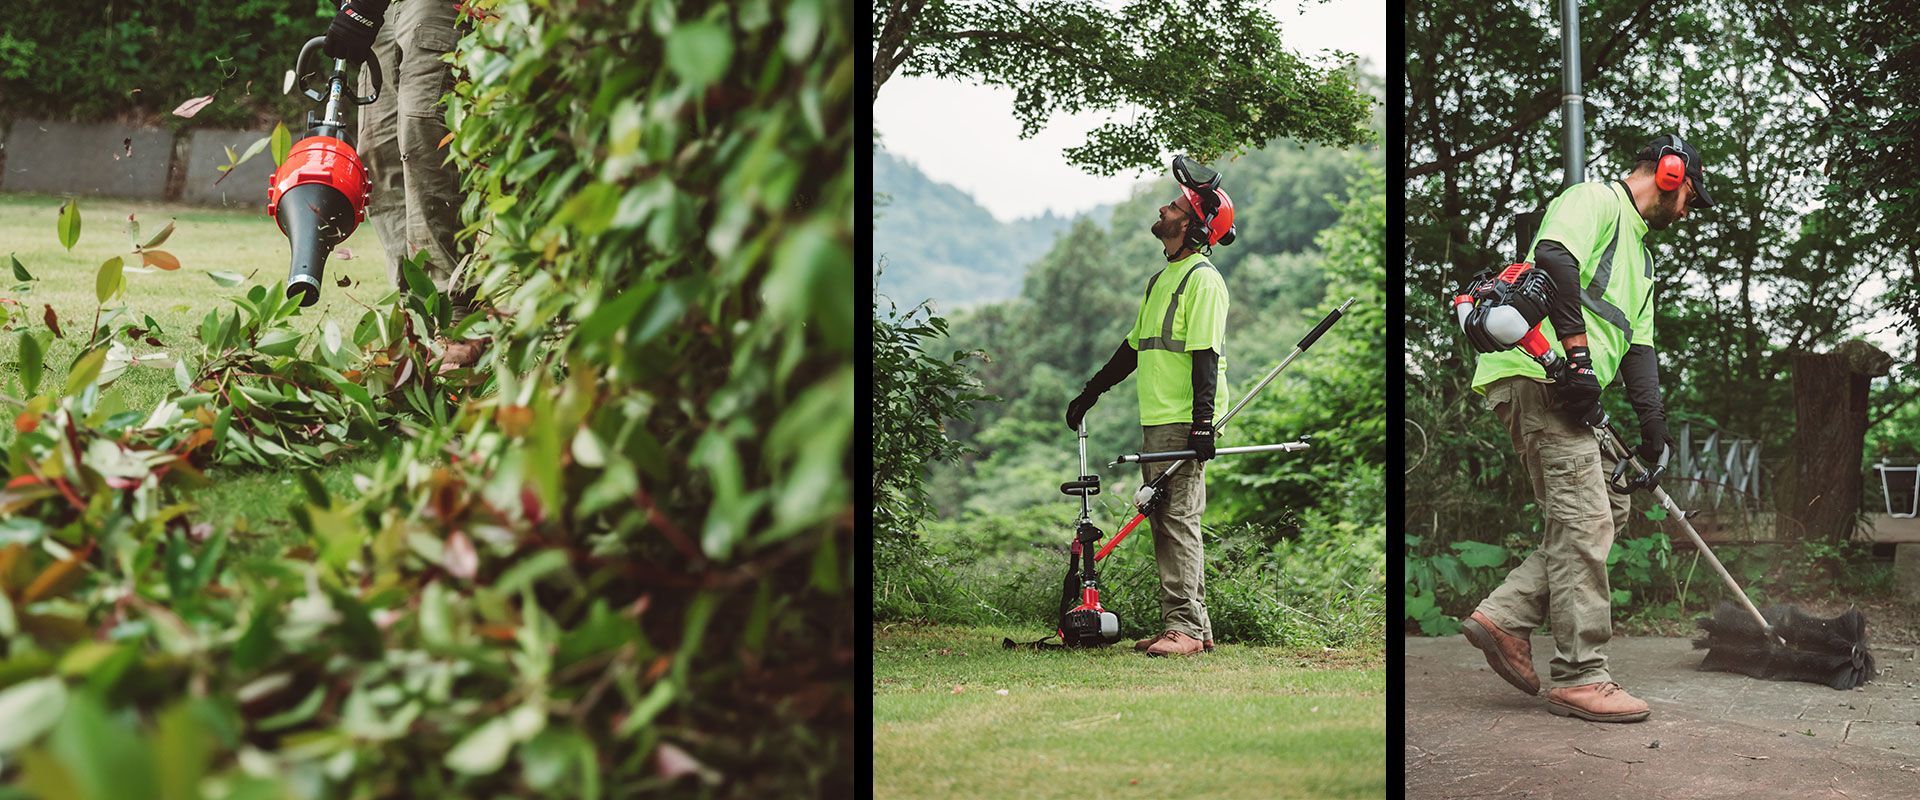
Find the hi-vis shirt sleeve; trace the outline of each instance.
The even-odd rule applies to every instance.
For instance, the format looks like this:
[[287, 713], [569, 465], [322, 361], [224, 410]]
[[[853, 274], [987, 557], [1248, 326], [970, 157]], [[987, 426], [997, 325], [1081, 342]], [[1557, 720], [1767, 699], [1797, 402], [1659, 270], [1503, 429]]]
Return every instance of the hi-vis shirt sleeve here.
[[1550, 204], [1544, 216], [1535, 241], [1550, 240], [1559, 242], [1578, 260], [1582, 283], [1591, 279], [1595, 268], [1595, 254], [1603, 250], [1607, 242], [1602, 240], [1603, 233], [1610, 239], [1612, 233], [1610, 229], [1619, 211], [1616, 207], [1618, 200], [1608, 183], [1590, 182], [1577, 185], [1565, 191]]
[[1223, 351], [1229, 300], [1227, 289], [1217, 269], [1211, 268], [1197, 268], [1182, 300], [1175, 326], [1175, 338], [1184, 340], [1186, 351], [1212, 349], [1219, 353]]

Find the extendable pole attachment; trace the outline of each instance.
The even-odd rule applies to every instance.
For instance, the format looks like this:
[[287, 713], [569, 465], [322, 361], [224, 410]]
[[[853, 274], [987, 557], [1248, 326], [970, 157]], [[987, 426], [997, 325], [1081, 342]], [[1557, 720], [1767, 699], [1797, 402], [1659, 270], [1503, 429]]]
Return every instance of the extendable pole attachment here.
[[[1196, 450], [1184, 450], [1123, 454], [1108, 464], [1109, 469], [1124, 463], [1153, 463], [1191, 459], [1197, 456]], [[1220, 448], [1215, 451], [1215, 457], [1222, 456], [1269, 452], [1293, 452], [1309, 449], [1308, 437], [1303, 437], [1298, 441], [1274, 444], [1243, 446]]]
[[[1354, 303], [1357, 298], [1349, 298], [1320, 321], [1279, 364], [1274, 367], [1223, 416], [1215, 424], [1216, 431], [1222, 430], [1249, 402], [1269, 385], [1283, 371], [1333, 326]], [[1099, 550], [1094, 558], [1103, 559], [1143, 521], [1152, 508], [1159, 489], [1174, 473], [1192, 460], [1190, 455], [1175, 462], [1158, 476], [1137, 490], [1135, 495], [1136, 515]]]

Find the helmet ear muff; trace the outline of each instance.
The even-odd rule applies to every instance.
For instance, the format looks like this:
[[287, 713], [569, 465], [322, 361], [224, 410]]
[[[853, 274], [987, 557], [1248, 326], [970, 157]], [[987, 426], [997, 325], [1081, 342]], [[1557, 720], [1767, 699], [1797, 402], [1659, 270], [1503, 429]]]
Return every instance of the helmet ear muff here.
[[1662, 146], [1655, 170], [1655, 181], [1657, 188], [1664, 192], [1677, 191], [1685, 181], [1688, 164], [1683, 147], [1685, 143], [1675, 134], [1672, 143]]
[[1673, 154], [1662, 155], [1657, 164], [1655, 174], [1655, 184], [1661, 190], [1667, 192], [1678, 190], [1685, 180], [1686, 162], [1681, 156]]

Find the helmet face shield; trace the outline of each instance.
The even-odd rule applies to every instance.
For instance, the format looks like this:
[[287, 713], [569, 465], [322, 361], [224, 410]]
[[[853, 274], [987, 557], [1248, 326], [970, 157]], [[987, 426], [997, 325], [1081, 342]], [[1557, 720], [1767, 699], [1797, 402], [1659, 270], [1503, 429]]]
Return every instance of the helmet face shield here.
[[1192, 219], [1188, 234], [1188, 243], [1195, 247], [1209, 247], [1216, 244], [1231, 244], [1236, 236], [1232, 200], [1219, 187], [1221, 180], [1219, 173], [1185, 156], [1175, 156], [1171, 169], [1180, 188], [1180, 196], [1186, 200], [1186, 209], [1177, 200], [1173, 205]]
[[1176, 156], [1172, 165], [1173, 174], [1179, 184], [1184, 188], [1198, 192], [1203, 191], [1210, 191], [1218, 187], [1220, 180], [1218, 173], [1199, 163], [1184, 156]]

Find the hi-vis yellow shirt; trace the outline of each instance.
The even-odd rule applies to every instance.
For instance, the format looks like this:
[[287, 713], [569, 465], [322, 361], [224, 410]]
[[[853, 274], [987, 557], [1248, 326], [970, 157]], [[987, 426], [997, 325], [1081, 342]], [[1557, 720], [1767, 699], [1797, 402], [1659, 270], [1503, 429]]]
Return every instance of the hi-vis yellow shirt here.
[[[1579, 262], [1580, 302], [1596, 378], [1603, 387], [1611, 383], [1630, 344], [1653, 346], [1654, 322], [1654, 264], [1642, 241], [1647, 228], [1623, 182], [1587, 182], [1568, 188], [1547, 207], [1541, 228], [1527, 254], [1528, 262], [1535, 260], [1533, 251], [1543, 239], [1560, 242]], [[1478, 393], [1497, 380], [1520, 374], [1545, 382], [1544, 369], [1519, 349], [1479, 355], [1472, 385]], [[1541, 331], [1557, 353], [1565, 352], [1549, 320], [1541, 324]]]
[[1229, 296], [1222, 277], [1204, 256], [1198, 253], [1167, 265], [1150, 280], [1134, 326], [1126, 340], [1138, 352], [1137, 383], [1142, 426], [1193, 422], [1192, 351], [1211, 349], [1221, 354], [1214, 403], [1215, 410], [1227, 407], [1226, 362], [1223, 347]]

